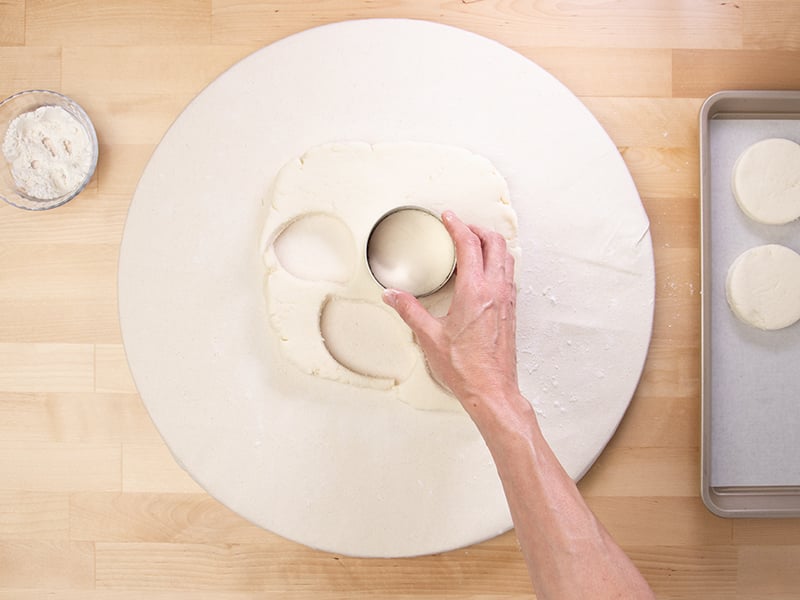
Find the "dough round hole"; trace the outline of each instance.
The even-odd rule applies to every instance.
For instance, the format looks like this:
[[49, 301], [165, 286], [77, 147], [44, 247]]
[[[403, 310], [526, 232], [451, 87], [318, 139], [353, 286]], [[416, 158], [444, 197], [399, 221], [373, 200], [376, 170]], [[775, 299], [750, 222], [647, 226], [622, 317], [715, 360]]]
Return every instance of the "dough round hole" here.
[[800, 319], [800, 255], [785, 246], [770, 244], [749, 249], [740, 255], [729, 268], [726, 281], [727, 300], [734, 314], [745, 323], [764, 330], [775, 330], [788, 327]]
[[325, 345], [332, 357], [344, 367], [358, 373], [369, 377], [393, 379], [398, 382], [405, 380], [414, 366], [416, 358], [410, 333], [389, 309], [371, 302], [338, 298], [330, 298], [323, 306], [320, 317], [320, 329]]
[[791, 140], [780, 138], [769, 138], [756, 143], [747, 148], [736, 161], [733, 171], [732, 187], [735, 198], [742, 211], [754, 221], [765, 224], [786, 224], [800, 217], [800, 145]]
[[339, 218], [325, 214], [308, 214], [297, 219], [286, 226], [273, 243], [274, 251], [278, 261], [285, 270], [298, 278], [313, 281], [327, 281], [341, 283], [349, 281], [352, 276], [356, 261], [355, 241], [348, 227]]

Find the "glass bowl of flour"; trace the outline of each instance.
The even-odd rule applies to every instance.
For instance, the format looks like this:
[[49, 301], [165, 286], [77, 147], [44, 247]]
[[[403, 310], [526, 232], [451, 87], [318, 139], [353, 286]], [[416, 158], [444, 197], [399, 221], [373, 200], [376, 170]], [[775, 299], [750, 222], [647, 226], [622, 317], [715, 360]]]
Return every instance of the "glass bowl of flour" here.
[[94, 126], [85, 111], [71, 99], [57, 92], [42, 90], [30, 90], [17, 93], [0, 102], [0, 142], [2, 153], [0, 164], [0, 198], [11, 205], [28, 210], [44, 210], [61, 206], [79, 194], [91, 179], [97, 164], [98, 144]]

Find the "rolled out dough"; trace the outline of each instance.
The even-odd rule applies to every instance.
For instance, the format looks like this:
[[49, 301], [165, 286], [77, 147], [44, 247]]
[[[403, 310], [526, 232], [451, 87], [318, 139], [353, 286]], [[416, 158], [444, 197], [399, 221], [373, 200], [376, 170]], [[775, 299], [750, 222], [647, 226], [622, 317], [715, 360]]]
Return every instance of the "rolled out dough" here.
[[[263, 295], [264, 264], [259, 248], [267, 212], [269, 182], [287, 161], [329, 140], [412, 141], [464, 147], [489, 159], [507, 181], [518, 219], [524, 261], [518, 276], [517, 317], [520, 386], [536, 410], [545, 436], [570, 477], [581, 478], [615, 432], [633, 394], [646, 356], [652, 323], [655, 279], [647, 216], [619, 151], [584, 105], [554, 78], [525, 57], [489, 39], [455, 28], [419, 20], [375, 19], [337, 23], [304, 31], [263, 48], [225, 72], [191, 102], [165, 135], [143, 173], [128, 213], [120, 254], [119, 305], [124, 345], [135, 382], [152, 419], [178, 461], [209, 493], [238, 514], [286, 538], [324, 550], [358, 556], [405, 556], [442, 552], [484, 540], [511, 528], [511, 519], [496, 468], [475, 426], [462, 411], [420, 410], [394, 397], [394, 391], [350, 385], [348, 398], [327, 398], [332, 381], [303, 373], [279, 349]], [[296, 271], [292, 285], [315, 287], [318, 280], [349, 282], [345, 256], [362, 254], [349, 230], [329, 214], [297, 223], [295, 243], [308, 235], [323, 253], [339, 248], [342, 253]], [[338, 356], [357, 373], [376, 368], [343, 351]], [[336, 313], [358, 311], [358, 300], [332, 297]], [[408, 364], [377, 365], [379, 375], [401, 377]], [[292, 245], [280, 248], [284, 262], [292, 263]], [[381, 319], [381, 307], [367, 317]]]
[[[270, 194], [262, 244], [266, 273], [264, 289], [271, 324], [283, 357], [302, 372], [327, 380], [326, 399], [334, 403], [351, 394], [351, 385], [390, 391], [393, 397], [418, 408], [460, 410], [460, 404], [429, 375], [425, 359], [410, 330], [381, 300], [382, 288], [371, 275], [366, 262], [367, 239], [376, 222], [389, 210], [408, 205], [420, 206], [436, 213], [446, 207], [455, 211], [463, 220], [496, 230], [505, 237], [519, 269], [520, 255], [517, 239], [517, 217], [510, 204], [507, 183], [488, 160], [462, 148], [440, 144], [406, 142], [370, 144], [362, 142], [321, 144], [286, 164], [277, 174]], [[452, 294], [452, 284], [421, 300], [439, 313], [447, 310]], [[337, 261], [314, 277], [309, 265]], [[315, 230], [301, 224], [308, 221], [328, 224]]]
[[726, 285], [727, 300], [734, 314], [744, 323], [765, 330], [776, 330], [790, 326], [800, 319], [800, 255], [785, 246], [774, 244], [768, 244], [749, 249], [741, 254], [732, 264], [727, 274]]
[[739, 157], [734, 165], [732, 181], [732, 188], [737, 202], [744, 213], [756, 222], [775, 225], [786, 224], [800, 217], [800, 145], [791, 140], [780, 138], [769, 138], [758, 142], [748, 147]]

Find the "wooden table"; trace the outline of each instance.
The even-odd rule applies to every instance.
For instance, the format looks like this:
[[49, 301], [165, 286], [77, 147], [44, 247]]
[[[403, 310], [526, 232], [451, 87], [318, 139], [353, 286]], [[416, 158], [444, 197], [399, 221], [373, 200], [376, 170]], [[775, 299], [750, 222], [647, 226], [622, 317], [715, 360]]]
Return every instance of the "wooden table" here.
[[548, 69], [584, 101], [613, 138], [632, 173], [651, 220], [657, 275], [655, 326], [645, 371], [632, 405], [612, 442], [580, 486], [590, 505], [637, 564], [661, 598], [792, 598], [800, 596], [800, 520], [723, 520], [708, 513], [699, 497], [699, 225], [698, 112], [703, 99], [719, 89], [800, 89], [800, 3], [790, 0], [564, 2], [488, 0], [439, 1], [263, 0], [5, 0], [0, 2], [0, 98], [22, 89], [49, 88], [73, 96], [94, 118], [102, 148], [97, 174], [87, 190], [66, 206], [39, 215], [0, 205], [0, 600], [109, 598], [113, 599], [390, 598], [530, 598], [530, 584], [513, 534], [442, 555], [400, 560], [361, 560], [317, 552], [282, 539], [242, 520], [204, 493], [173, 460], [143, 408], [127, 368], [118, 325], [116, 287], [117, 258], [126, 212], [142, 169], [165, 130], [193, 96], [231, 64], [270, 42], [319, 24], [355, 18], [408, 17], [444, 22], [496, 39]]

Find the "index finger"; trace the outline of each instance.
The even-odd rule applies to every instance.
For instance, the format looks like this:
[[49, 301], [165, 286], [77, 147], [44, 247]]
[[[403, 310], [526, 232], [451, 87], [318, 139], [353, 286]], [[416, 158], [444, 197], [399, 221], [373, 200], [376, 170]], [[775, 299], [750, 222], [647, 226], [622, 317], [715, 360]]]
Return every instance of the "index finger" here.
[[483, 254], [482, 243], [479, 237], [462, 221], [451, 211], [445, 211], [442, 215], [442, 220], [450, 235], [455, 245], [456, 257], [459, 272], [479, 273], [483, 273]]
[[469, 225], [470, 229], [477, 235], [481, 242], [483, 257], [483, 264], [485, 275], [495, 278], [503, 278], [505, 269], [506, 257], [508, 254], [506, 239], [497, 232], [474, 225]]

